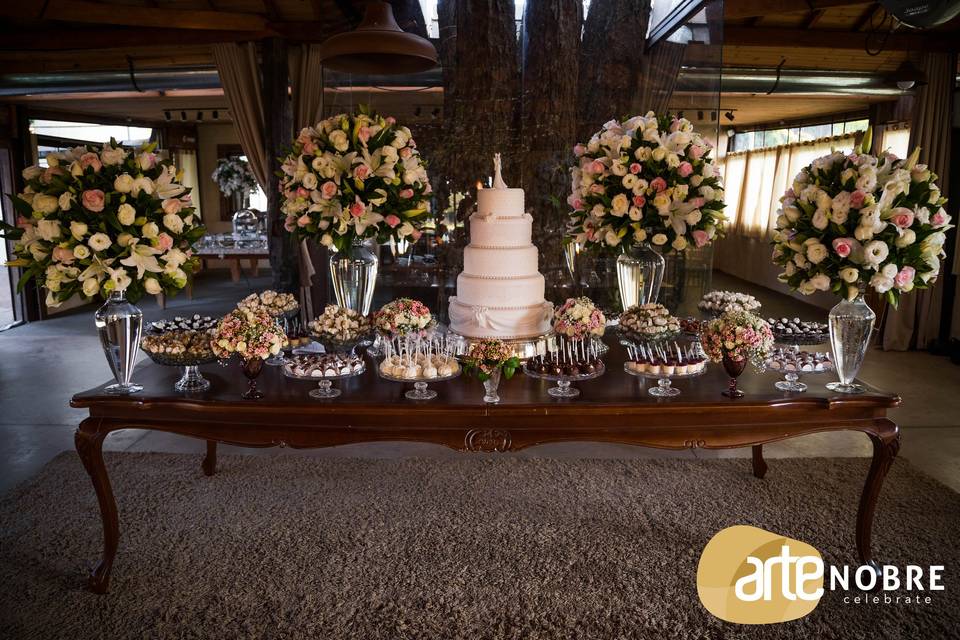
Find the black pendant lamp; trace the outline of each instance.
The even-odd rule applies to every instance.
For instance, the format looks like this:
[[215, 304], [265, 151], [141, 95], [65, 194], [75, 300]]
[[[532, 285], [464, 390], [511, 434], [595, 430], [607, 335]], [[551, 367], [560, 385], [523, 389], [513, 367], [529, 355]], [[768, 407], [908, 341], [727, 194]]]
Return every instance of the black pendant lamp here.
[[338, 71], [359, 74], [401, 74], [422, 72], [437, 66], [438, 61], [436, 49], [428, 40], [414, 34], [403, 31], [396, 22], [391, 5], [381, 1], [372, 1], [367, 4], [364, 17], [360, 25], [352, 31], [332, 36], [320, 45], [320, 54], [324, 67]]

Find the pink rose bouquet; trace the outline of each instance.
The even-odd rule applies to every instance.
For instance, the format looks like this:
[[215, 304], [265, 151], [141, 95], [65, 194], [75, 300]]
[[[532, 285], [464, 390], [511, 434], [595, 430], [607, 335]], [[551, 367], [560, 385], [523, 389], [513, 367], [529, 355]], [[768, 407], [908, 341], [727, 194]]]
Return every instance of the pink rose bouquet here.
[[702, 325], [700, 335], [701, 343], [708, 358], [714, 362], [722, 362], [725, 358], [737, 362], [749, 360], [757, 367], [761, 367], [764, 360], [774, 344], [774, 338], [767, 322], [753, 314], [743, 311], [728, 311], [721, 316]]
[[373, 323], [376, 330], [391, 337], [404, 337], [412, 334], [423, 336], [433, 323], [433, 317], [428, 307], [420, 301], [408, 298], [400, 298], [386, 304], [373, 314]]
[[682, 252], [689, 248], [706, 246], [723, 233], [723, 192], [718, 171], [710, 156], [711, 144], [693, 130], [692, 124], [685, 119], [648, 113], [622, 122], [611, 120], [585, 144], [574, 146], [575, 163], [571, 170], [572, 192], [568, 199], [571, 210], [567, 241], [576, 242], [587, 247], [614, 248], [649, 242], [665, 251]]
[[591, 335], [600, 337], [604, 334], [606, 323], [606, 318], [600, 309], [587, 297], [568, 298], [554, 315], [554, 331], [571, 339], [583, 339]]
[[285, 216], [285, 227], [299, 238], [312, 238], [326, 246], [342, 250], [355, 240], [374, 238], [380, 243], [408, 238], [415, 242], [420, 237], [422, 224], [430, 208], [429, 196], [432, 192], [424, 163], [408, 128], [397, 124], [394, 119], [382, 117], [362, 107], [357, 115], [340, 114], [303, 129], [294, 142], [292, 152], [282, 161], [279, 186], [283, 196], [281, 209]]
[[463, 357], [464, 369], [467, 373], [476, 375], [479, 380], [484, 381], [489, 380], [497, 370], [502, 370], [503, 376], [510, 380], [520, 365], [520, 359], [511, 353], [511, 349], [500, 339], [484, 339], [471, 345], [467, 356]]
[[85, 300], [123, 290], [134, 303], [145, 294], [174, 294], [185, 286], [198, 261], [192, 254], [192, 246], [206, 231], [196, 215], [189, 189], [183, 186], [176, 168], [168, 160], [159, 160], [152, 143], [136, 150], [122, 147], [112, 140], [102, 146], [88, 145], [46, 155], [46, 167], [30, 166], [23, 171], [25, 190], [11, 199], [18, 216], [16, 226], [0, 223], [0, 236], [13, 241], [14, 259], [6, 264], [24, 269], [20, 285], [33, 278], [47, 291], [46, 304], [54, 308], [77, 294]]
[[[940, 274], [940, 261], [945, 255], [943, 248], [951, 219], [943, 207], [946, 202], [936, 184], [937, 175], [918, 162], [918, 148], [904, 161], [890, 154], [882, 154], [878, 157], [856, 151], [849, 154], [838, 152], [819, 158], [801, 170], [783, 197], [774, 235], [772, 261], [785, 269], [778, 278], [792, 289], [806, 295], [819, 291], [827, 291], [853, 300], [869, 286], [895, 306], [902, 294], [931, 286]], [[868, 133], [861, 146], [870, 146]]]
[[220, 320], [211, 339], [211, 348], [217, 357], [224, 359], [236, 354], [243, 360], [260, 359], [264, 360], [279, 353], [285, 345], [287, 340], [284, 332], [275, 319], [265, 309], [235, 309]]

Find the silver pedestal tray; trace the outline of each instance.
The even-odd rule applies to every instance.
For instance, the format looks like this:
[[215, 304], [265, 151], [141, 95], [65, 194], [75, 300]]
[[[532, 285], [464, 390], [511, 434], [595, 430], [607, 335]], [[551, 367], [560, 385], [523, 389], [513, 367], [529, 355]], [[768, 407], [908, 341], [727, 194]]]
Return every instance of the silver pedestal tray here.
[[694, 378], [704, 375], [706, 371], [706, 366], [699, 371], [691, 374], [676, 374], [650, 373], [635, 371], [629, 368], [629, 363], [624, 363], [624, 371], [633, 376], [645, 379], [658, 381], [658, 386], [648, 389], [649, 394], [656, 397], [673, 397], [681, 394], [681, 390], [672, 386], [672, 381], [675, 380]]

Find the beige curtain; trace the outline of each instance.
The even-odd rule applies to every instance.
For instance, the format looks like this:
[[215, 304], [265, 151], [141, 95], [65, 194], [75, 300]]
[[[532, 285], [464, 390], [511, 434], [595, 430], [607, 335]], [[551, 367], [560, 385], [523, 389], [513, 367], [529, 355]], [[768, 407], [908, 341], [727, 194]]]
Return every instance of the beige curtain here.
[[[944, 196], [949, 196], [950, 155], [953, 105], [952, 101], [957, 60], [955, 53], [926, 53], [921, 64], [929, 83], [917, 91], [911, 123], [909, 148], [921, 147], [919, 162], [927, 164], [933, 172], [940, 176], [939, 185]], [[941, 277], [933, 287], [901, 297], [898, 310], [889, 309], [883, 329], [882, 344], [885, 350], [905, 350], [913, 348], [927, 348], [939, 335], [944, 278]], [[944, 273], [950, 268], [949, 263], [942, 266]]]
[[272, 173], [263, 135], [265, 124], [260, 75], [255, 42], [246, 43], [221, 43], [213, 45], [213, 55], [223, 89], [229, 105], [232, 119], [244, 153], [259, 184], [265, 189]]
[[910, 145], [910, 128], [908, 123], [897, 123], [884, 125], [879, 141], [878, 150], [892, 153], [900, 158], [905, 158], [909, 155]]
[[304, 127], [312, 125], [322, 119], [323, 101], [323, 69], [318, 45], [303, 44], [298, 47], [290, 47], [289, 52], [289, 65], [292, 88], [294, 131], [298, 132]]
[[721, 165], [723, 174], [726, 206], [725, 212], [728, 217], [728, 229], [730, 233], [750, 238], [765, 239], [774, 228], [781, 198], [801, 169], [817, 158], [830, 153], [834, 149], [848, 151], [853, 149], [855, 138], [853, 134], [742, 152], [731, 152], [726, 154]]
[[182, 172], [181, 184], [191, 189], [191, 196], [192, 204], [196, 210], [195, 214], [198, 219], [202, 220], [200, 185], [198, 173], [197, 153], [192, 150], [181, 150], [175, 151], [174, 164], [178, 170]]

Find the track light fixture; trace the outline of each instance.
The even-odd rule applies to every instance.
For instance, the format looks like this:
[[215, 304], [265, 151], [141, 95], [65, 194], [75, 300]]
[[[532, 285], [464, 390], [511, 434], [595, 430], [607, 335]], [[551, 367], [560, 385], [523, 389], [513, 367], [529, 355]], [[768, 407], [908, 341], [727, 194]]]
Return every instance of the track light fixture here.
[[733, 110], [729, 110], [724, 113], [724, 117], [731, 122], [734, 121], [734, 115], [732, 111]]
[[172, 120], [172, 116], [171, 111], [167, 110], [163, 110], [164, 120], [168, 122]]
[[213, 120], [219, 120], [219, 111], [215, 109], [216, 110], [213, 110], [211, 115]]

